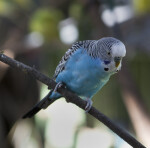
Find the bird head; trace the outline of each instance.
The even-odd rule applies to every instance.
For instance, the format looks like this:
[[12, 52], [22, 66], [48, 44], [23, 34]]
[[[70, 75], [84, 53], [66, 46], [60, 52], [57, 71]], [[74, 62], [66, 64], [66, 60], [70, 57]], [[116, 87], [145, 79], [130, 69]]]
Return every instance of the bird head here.
[[107, 38], [103, 38], [99, 40], [98, 41], [99, 46], [96, 47], [99, 47], [99, 50], [101, 54], [100, 57], [102, 59], [103, 63], [104, 71], [113, 73], [117, 72], [121, 69], [121, 65], [123, 57], [126, 55], [126, 49], [124, 44], [119, 40], [115, 38], [111, 37], [105, 37]]

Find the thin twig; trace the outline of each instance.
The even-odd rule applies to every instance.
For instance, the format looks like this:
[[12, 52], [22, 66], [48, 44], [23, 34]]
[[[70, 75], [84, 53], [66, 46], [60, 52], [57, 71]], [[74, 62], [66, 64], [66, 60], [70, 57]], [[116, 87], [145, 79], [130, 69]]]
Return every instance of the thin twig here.
[[[135, 148], [147, 148], [144, 146], [139, 142], [132, 136], [126, 131], [122, 128], [116, 124], [110, 119], [106, 116], [97, 110], [96, 108], [92, 107], [90, 111], [88, 113], [100, 121], [113, 131], [115, 133], [128, 143], [130, 145]], [[54, 89], [56, 82], [51, 79], [43, 74], [37, 71], [36, 69], [26, 65], [22, 63], [12, 59], [5, 55], [1, 53], [0, 54], [0, 61], [1, 61], [11, 66], [12, 67], [22, 71], [30, 75], [34, 78], [38, 80], [47, 85], [50, 89]], [[81, 99], [77, 96], [69, 91], [65, 88], [59, 88], [58, 91], [61, 95], [65, 97], [67, 101], [75, 104], [80, 107], [80, 108], [85, 109], [86, 103], [87, 102]]]

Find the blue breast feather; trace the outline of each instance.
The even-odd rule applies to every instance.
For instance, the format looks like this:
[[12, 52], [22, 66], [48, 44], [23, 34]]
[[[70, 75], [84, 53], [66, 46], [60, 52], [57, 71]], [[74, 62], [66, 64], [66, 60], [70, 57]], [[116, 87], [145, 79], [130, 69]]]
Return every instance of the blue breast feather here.
[[[93, 58], [87, 54], [86, 50], [82, 48], [80, 48], [70, 57], [66, 63], [65, 68], [62, 72], [60, 72], [56, 79], [56, 83], [61, 82], [65, 83], [66, 87], [71, 91], [75, 93], [79, 96], [83, 98], [90, 98], [99, 90], [104, 86], [109, 79], [110, 75], [109, 73], [105, 72], [102, 66], [101, 65], [102, 61], [98, 58], [97, 59]], [[59, 96], [58, 94], [57, 92], [57, 96]]]

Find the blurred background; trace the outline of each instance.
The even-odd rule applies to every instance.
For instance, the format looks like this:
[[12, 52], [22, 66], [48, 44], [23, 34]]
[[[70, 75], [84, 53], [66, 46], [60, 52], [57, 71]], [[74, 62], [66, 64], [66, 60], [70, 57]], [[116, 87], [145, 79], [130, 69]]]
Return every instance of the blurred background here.
[[[79, 40], [97, 39], [108, 36], [116, 37], [125, 43], [127, 50], [127, 55], [124, 60], [122, 70], [117, 74], [112, 76], [108, 84], [98, 93], [94, 96], [93, 101], [95, 107], [131, 133], [135, 137], [147, 147], [150, 147], [150, 80], [150, 4], [150, 0], [62, 0], [58, 1], [54, 0], [0, 0], [0, 49], [5, 54], [11, 57], [35, 68], [50, 77], [54, 74], [55, 68], [67, 49], [75, 42]], [[70, 103], [66, 103], [64, 98], [58, 100], [46, 109], [38, 113], [34, 118], [28, 119], [20, 119], [32, 106], [46, 95], [48, 91], [47, 86], [40, 83], [31, 77], [0, 62], [0, 142], [1, 148], [101, 148], [131, 148], [128, 144], [122, 140], [105, 126], [76, 106]]]

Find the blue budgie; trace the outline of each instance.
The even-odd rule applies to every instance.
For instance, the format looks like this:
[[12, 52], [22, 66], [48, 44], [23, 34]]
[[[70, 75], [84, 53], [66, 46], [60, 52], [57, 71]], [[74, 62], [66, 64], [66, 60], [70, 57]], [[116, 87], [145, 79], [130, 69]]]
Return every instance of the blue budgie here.
[[63, 96], [60, 95], [62, 94], [57, 93], [57, 91], [58, 87], [62, 87], [62, 85], [65, 85], [67, 89], [79, 96], [83, 99], [87, 101], [87, 104], [85, 109], [87, 113], [89, 111], [92, 105], [92, 101], [91, 99], [97, 91], [99, 91], [108, 81], [111, 75], [115, 74], [117, 72], [121, 69], [122, 58], [126, 55], [126, 49], [123, 43], [119, 40], [112, 37], [106, 37], [98, 40], [90, 40], [80, 41], [74, 44], [73, 45], [64, 55], [56, 68], [55, 73], [53, 78], [57, 83], [57, 84], [54, 90], [51, 90], [47, 96], [31, 109], [28, 113], [23, 116], [23, 118], [30, 117], [31, 117], [39, 111], [39, 110], [44, 109], [50, 105], [53, 101]]

